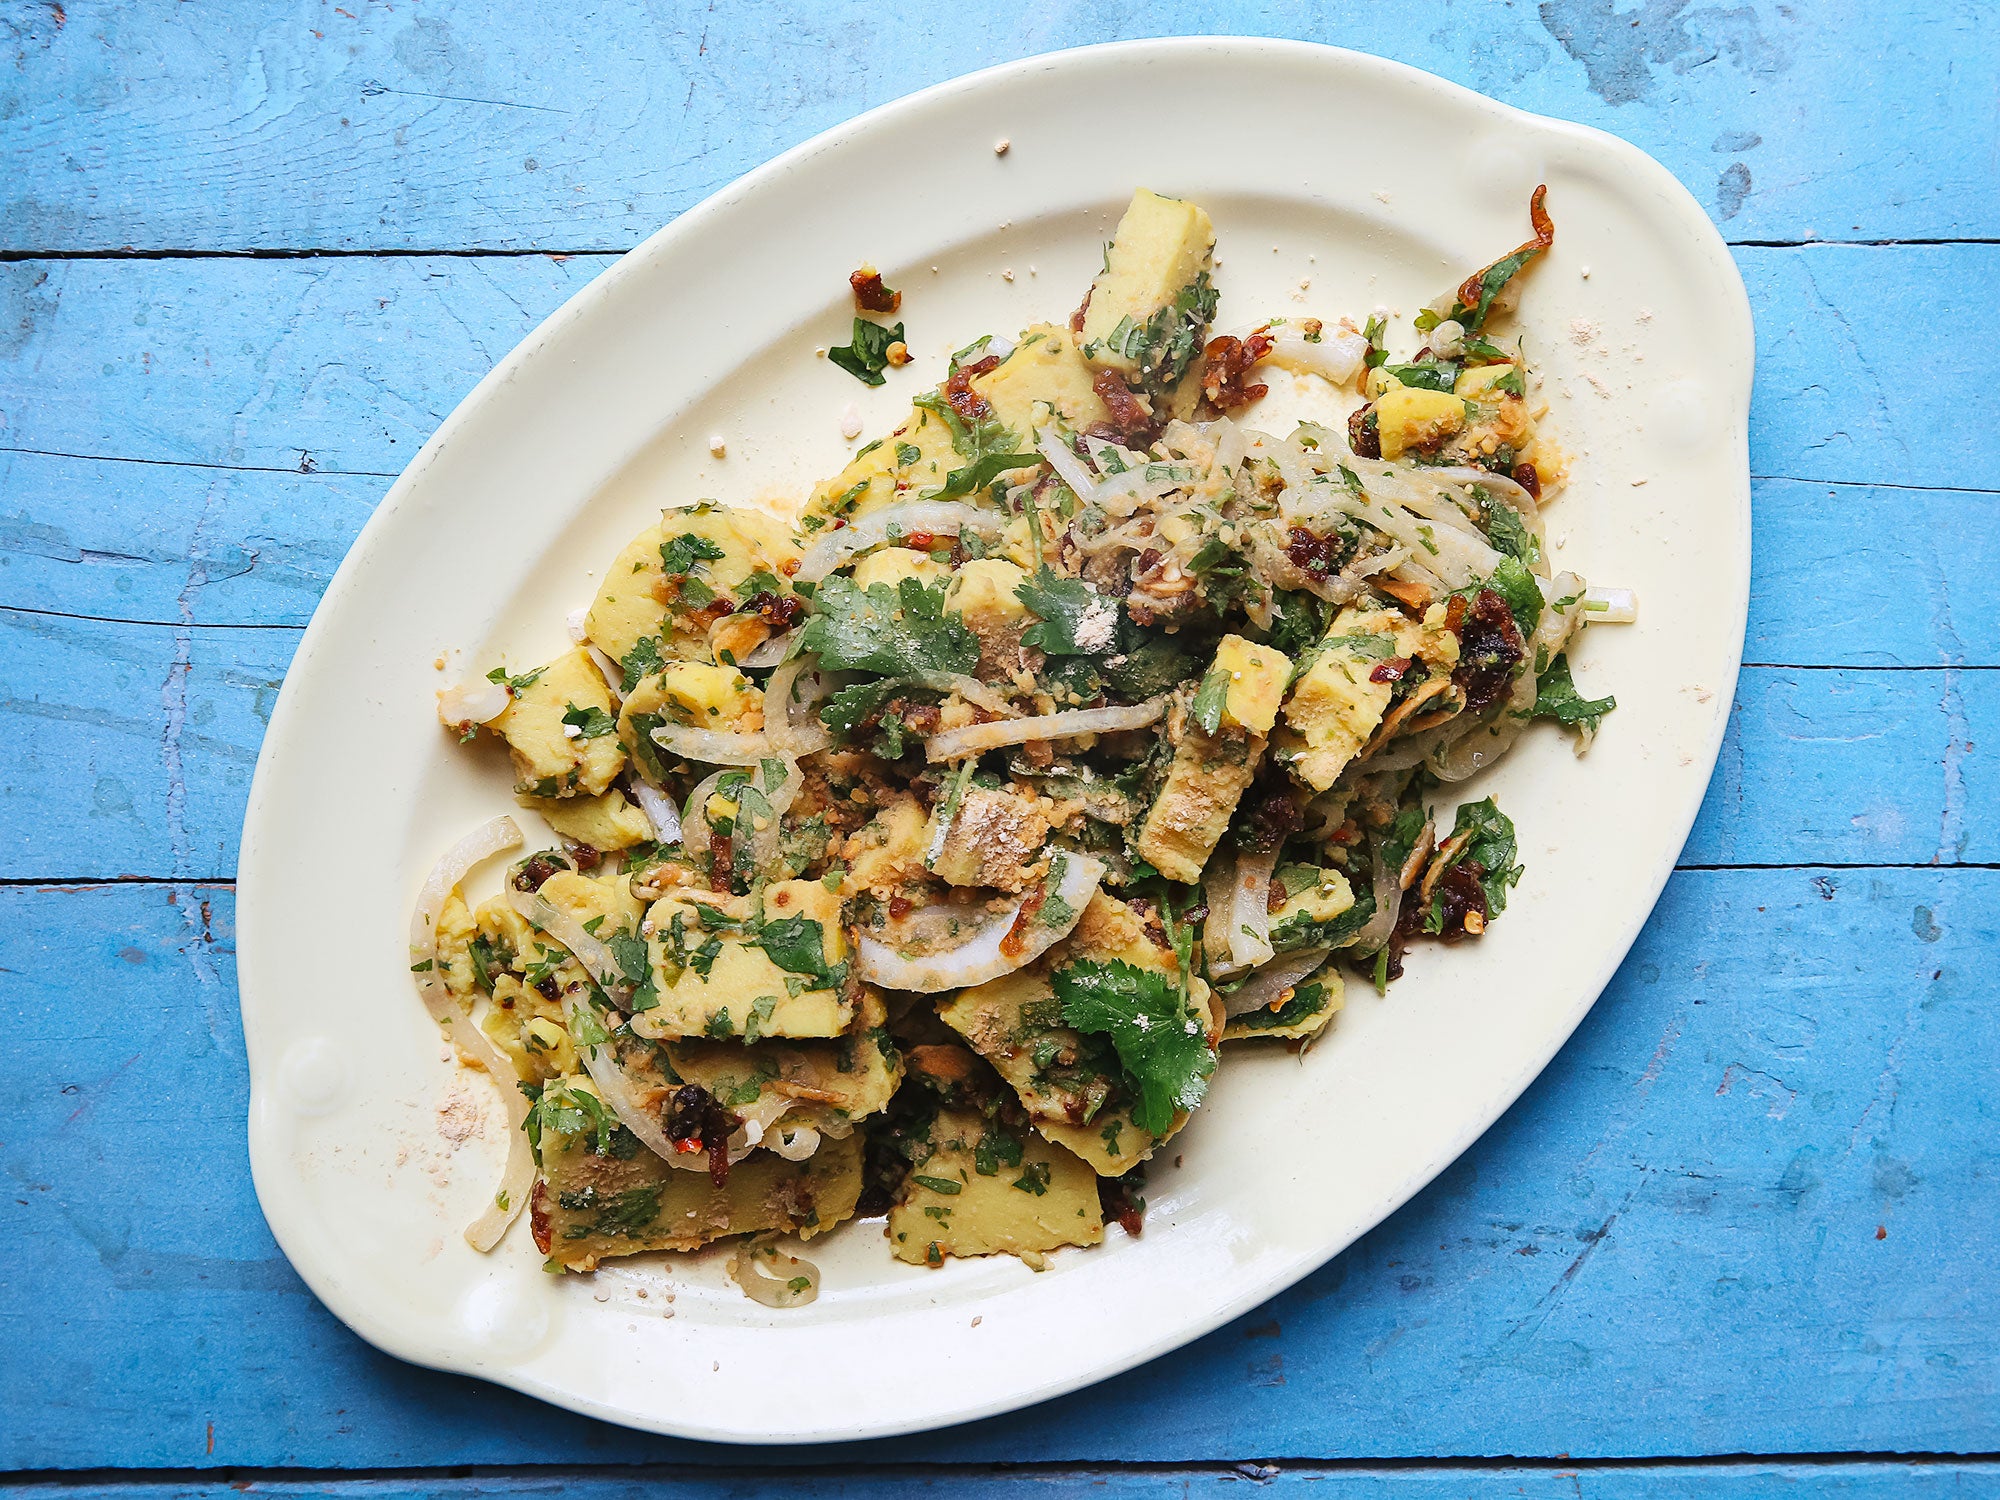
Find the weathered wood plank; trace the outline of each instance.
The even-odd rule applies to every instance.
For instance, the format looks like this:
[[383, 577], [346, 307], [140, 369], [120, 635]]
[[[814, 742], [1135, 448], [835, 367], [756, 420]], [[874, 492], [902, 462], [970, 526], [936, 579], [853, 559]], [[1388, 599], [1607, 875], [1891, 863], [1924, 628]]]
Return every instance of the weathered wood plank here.
[[[302, 626], [388, 481], [367, 476], [199, 468], [173, 464], [139, 464], [0, 451], [0, 608], [34, 609], [120, 620], [236, 626]], [[1760, 479], [1754, 484], [1755, 564], [1746, 657], [1760, 664], [1865, 666], [2000, 665], [2000, 615], [1978, 606], [1988, 581], [2000, 571], [2000, 493], [1910, 490]]]
[[0, 878], [213, 877], [233, 873], [249, 785], [264, 729], [300, 634], [292, 630], [217, 630], [118, 625], [0, 610], [0, 736]]
[[[242, 813], [262, 732], [297, 640], [296, 631], [117, 624], [0, 609], [0, 648], [9, 664], [0, 691], [0, 878], [228, 877], [234, 871]], [[2000, 856], [2000, 780], [1979, 744], [2000, 744], [2000, 671], [1746, 668], [1717, 774], [1683, 859], [1688, 864], [1835, 864], [1992, 862]], [[1645, 691], [1613, 681], [1613, 691]]]
[[[1004, 1494], [1067, 1497], [1085, 1494], [1107, 1500], [1178, 1495], [1185, 1500], [1242, 1500], [1246, 1480], [1264, 1500], [1462, 1500], [1466, 1496], [1504, 1495], [1524, 1500], [1857, 1500], [1967, 1500], [2000, 1492], [2000, 1467], [1978, 1460], [1606, 1464], [1334, 1466], [1250, 1461], [1135, 1469], [1007, 1466], [731, 1471], [681, 1466], [567, 1472], [556, 1478], [534, 1470], [346, 1479], [336, 1476], [151, 1480], [127, 1475], [101, 1491], [131, 1500], [235, 1500], [246, 1484], [272, 1500], [534, 1500], [558, 1494], [569, 1500], [634, 1500], [663, 1495], [693, 1500], [751, 1500], [808, 1493], [823, 1500], [981, 1500]], [[73, 1500], [80, 1488], [72, 1483], [39, 1481], [13, 1487], [20, 1500]]]
[[[2000, 1028], [1989, 965], [2000, 915], [2000, 871], [1696, 872], [1677, 875], [1623, 970], [1571, 1043], [1508, 1117], [1411, 1205], [1318, 1275], [1190, 1350], [1029, 1414], [926, 1437], [790, 1455], [803, 1463], [1225, 1461], [1267, 1457], [1991, 1450], [2000, 1445], [2000, 1139], [1991, 1128]], [[35, 1417], [0, 1424], [0, 1462], [12, 1467], [270, 1465], [325, 1467], [660, 1461], [768, 1465], [775, 1456], [656, 1441], [559, 1414], [468, 1381], [425, 1374], [373, 1353], [334, 1324], [281, 1261], [255, 1209], [243, 1155], [245, 1077], [232, 983], [232, 895], [222, 887], [0, 888], [0, 965], [9, 971], [10, 1046], [0, 1052], [9, 1272], [0, 1308], [0, 1409]]]
[[1865, 37], [1773, 0], [1743, 6], [1622, 10], [1577, 0], [1522, 7], [1486, 0], [1445, 9], [1166, 0], [1143, 8], [1048, 9], [1019, 0], [949, 13], [908, 0], [799, 9], [776, 1], [660, 10], [627, 0], [542, 12], [479, 0], [436, 13], [377, 3], [346, 7], [292, 0], [192, 11], [75, 0], [65, 7], [20, 6], [0, 106], [10, 170], [0, 189], [0, 245], [11, 248], [625, 248], [727, 181], [817, 131], [920, 86], [1007, 58], [1095, 41], [1178, 33], [1260, 33], [1339, 43], [1426, 67], [1522, 107], [1612, 129], [1660, 157], [1734, 237], [1753, 239], [1964, 237], [2000, 233], [1987, 175], [1996, 152], [1995, 49], [1981, 44], [1978, 0], [1901, 7]]
[[[606, 256], [285, 260], [51, 261], [0, 263], [0, 449], [278, 469], [395, 475], [469, 389], [542, 318], [611, 262]], [[2000, 488], [2000, 433], [1991, 424], [1941, 417], [1930, 393], [1976, 389], [1985, 376], [1979, 351], [2000, 342], [2000, 303], [1977, 292], [2000, 277], [2000, 244], [1889, 247], [1740, 248], [1737, 253], [1758, 319], [1760, 375], [1751, 431], [1753, 472], [1767, 476], [1919, 487]]]

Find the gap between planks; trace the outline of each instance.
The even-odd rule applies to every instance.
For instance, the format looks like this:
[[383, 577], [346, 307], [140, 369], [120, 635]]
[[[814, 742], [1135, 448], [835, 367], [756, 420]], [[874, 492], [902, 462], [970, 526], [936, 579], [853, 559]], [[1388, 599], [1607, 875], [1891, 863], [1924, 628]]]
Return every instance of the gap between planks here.
[[[0, 1490], [47, 1484], [78, 1491], [93, 1486], [227, 1485], [236, 1490], [279, 1484], [361, 1485], [400, 1482], [608, 1481], [630, 1483], [709, 1480], [737, 1484], [765, 1479], [796, 1483], [816, 1476], [898, 1478], [935, 1482], [1005, 1476], [1033, 1480], [1141, 1475], [1160, 1478], [1228, 1476], [1305, 1478], [1383, 1471], [1410, 1474], [1519, 1470], [1558, 1474], [1786, 1466], [1833, 1470], [1862, 1465], [1989, 1467], [2000, 1463], [2000, 1452], [1751, 1453], [1593, 1457], [1495, 1455], [1435, 1457], [1336, 1458], [1268, 1456], [1243, 1461], [1181, 1461], [852, 1464], [802, 1465], [518, 1465], [361, 1469], [217, 1467], [210, 1468], [26, 1470], [0, 1473]], [[1244, 1470], [1270, 1465], [1277, 1473], [1253, 1476]]]
[[[0, 249], [0, 263], [37, 261], [251, 259], [380, 258], [384, 259], [572, 257], [622, 255], [636, 247], [632, 243], [590, 247], [528, 248], [472, 248], [246, 247], [241, 248], [107, 247], [72, 249]], [[1725, 239], [1730, 248], [1802, 249], [1824, 246], [1877, 248], [2000, 245], [2000, 237], [1965, 236], [1838, 239]]]
[[[1811, 861], [1795, 863], [1761, 862], [1675, 864], [1673, 873], [1796, 872], [1830, 871], [1848, 873], [1879, 871], [2000, 871], [2000, 862], [1960, 861], [1948, 862], [1837, 862]], [[123, 875], [0, 877], [0, 889], [86, 890], [126, 886], [235, 889], [239, 881], [235, 875]]]

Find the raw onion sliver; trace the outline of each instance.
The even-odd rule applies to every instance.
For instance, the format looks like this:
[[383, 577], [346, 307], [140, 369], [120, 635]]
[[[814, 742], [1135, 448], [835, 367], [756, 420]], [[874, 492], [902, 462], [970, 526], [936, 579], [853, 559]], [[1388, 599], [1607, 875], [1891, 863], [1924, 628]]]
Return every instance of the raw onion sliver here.
[[1281, 1003], [1284, 992], [1294, 988], [1319, 969], [1326, 962], [1330, 949], [1319, 948], [1285, 955], [1252, 973], [1239, 989], [1225, 997], [1226, 1014], [1233, 1018]]
[[658, 746], [683, 759], [711, 765], [734, 767], [749, 767], [759, 765], [763, 759], [776, 757], [779, 753], [766, 735], [702, 730], [673, 725], [662, 725], [652, 731], [651, 737]]
[[802, 628], [796, 626], [793, 630], [768, 638], [744, 657], [738, 664], [741, 668], [758, 670], [778, 666], [785, 662], [787, 654], [797, 641]]
[[935, 735], [926, 744], [926, 757], [931, 762], [947, 761], [1005, 746], [1040, 740], [1058, 740], [1082, 735], [1141, 728], [1160, 720], [1167, 700], [1162, 696], [1137, 705], [1066, 711], [1053, 714], [969, 726]]
[[[817, 670], [815, 657], [801, 656], [782, 664], [767, 682], [764, 699], [767, 736], [780, 754], [794, 756], [809, 754], [833, 744], [831, 732], [813, 719], [813, 708], [831, 692], [824, 676]], [[798, 693], [802, 680], [806, 692]]]
[[432, 870], [423, 887], [413, 915], [410, 948], [419, 991], [426, 1009], [463, 1058], [486, 1071], [500, 1090], [509, 1123], [507, 1154], [501, 1182], [488, 1206], [464, 1232], [469, 1245], [483, 1253], [492, 1249], [526, 1204], [534, 1182], [534, 1161], [523, 1129], [530, 1104], [516, 1086], [516, 1070], [464, 1008], [455, 1001], [440, 976], [435, 927], [445, 905], [471, 868], [485, 859], [518, 846], [523, 841], [517, 824], [507, 815], [486, 822], [453, 846]]
[[614, 707], [621, 707], [625, 696], [623, 691], [624, 675], [623, 670], [615, 660], [595, 645], [585, 642], [585, 649], [602, 676]]
[[455, 683], [437, 693], [439, 719], [447, 728], [463, 733], [472, 726], [486, 724], [503, 714], [513, 699], [506, 686], [483, 680]]
[[571, 953], [599, 986], [609, 994], [629, 988], [608, 946], [586, 931], [576, 920], [538, 892], [524, 892], [510, 888], [506, 894], [510, 906], [533, 926], [554, 939]]
[[1583, 617], [1589, 624], [1630, 624], [1636, 622], [1638, 606], [1635, 593], [1629, 588], [1590, 588], [1583, 594], [1582, 603]]
[[1239, 855], [1232, 893], [1229, 934], [1231, 954], [1237, 965], [1244, 968], [1253, 968], [1268, 961], [1274, 953], [1269, 934], [1269, 898], [1278, 854], [1274, 851], [1266, 855]]
[[690, 1170], [708, 1169], [706, 1152], [681, 1152], [665, 1133], [659, 1114], [643, 1107], [633, 1082], [616, 1059], [611, 1042], [588, 1045], [581, 1040], [586, 1019], [605, 1029], [586, 998], [577, 994], [569, 999], [567, 1015], [571, 1040], [601, 1098], [630, 1132], [648, 1149], [674, 1167]]
[[630, 780], [629, 791], [652, 826], [656, 842], [663, 845], [680, 844], [682, 837], [681, 818], [671, 799], [640, 777], [635, 776]]
[[[728, 1262], [728, 1274], [748, 1297], [762, 1305], [776, 1309], [786, 1309], [805, 1305], [817, 1299], [820, 1283], [820, 1270], [806, 1259], [783, 1252], [767, 1241], [757, 1240], [739, 1248]], [[793, 1284], [802, 1280], [808, 1284], [801, 1287]]]
[[1099, 485], [1098, 479], [1061, 439], [1053, 426], [1043, 428], [1036, 438], [1035, 445], [1054, 471], [1082, 502], [1089, 503], [1095, 498]]
[[864, 551], [889, 543], [893, 535], [906, 536], [918, 532], [954, 535], [967, 528], [988, 536], [999, 536], [1008, 519], [1004, 513], [959, 502], [918, 500], [892, 505], [873, 512], [853, 524], [828, 533], [807, 550], [795, 575], [797, 581], [818, 583]]
[[[926, 993], [978, 985], [1027, 965], [1071, 931], [1100, 884], [1106, 869], [1102, 862], [1087, 856], [1066, 852], [1064, 873], [1051, 895], [1068, 909], [1068, 920], [1053, 925], [1032, 921], [1024, 939], [1010, 955], [1003, 942], [1014, 928], [1029, 894], [992, 917], [956, 948], [911, 958], [870, 933], [857, 936], [855, 970], [863, 980], [888, 988]], [[925, 908], [904, 918], [913, 928], [936, 916], [934, 908]]]

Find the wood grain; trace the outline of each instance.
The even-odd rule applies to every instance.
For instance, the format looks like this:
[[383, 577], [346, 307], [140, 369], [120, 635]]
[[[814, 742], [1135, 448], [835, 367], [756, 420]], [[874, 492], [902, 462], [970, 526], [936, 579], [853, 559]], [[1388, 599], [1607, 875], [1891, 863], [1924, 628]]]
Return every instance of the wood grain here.
[[445, 7], [279, 0], [190, 9], [69, 0], [16, 8], [5, 43], [14, 65], [0, 74], [0, 130], [10, 168], [0, 186], [0, 243], [19, 250], [280, 248], [623, 249], [751, 167], [864, 109], [991, 62], [1089, 42], [1178, 33], [1265, 34], [1336, 43], [1417, 64], [1524, 108], [1611, 129], [1662, 159], [1734, 239], [1769, 240], [1992, 237], [2000, 228], [1990, 177], [2000, 133], [1991, 105], [1998, 67], [1979, 0], [1898, 6], [1878, 14], [1777, 4], [1618, 7], [1592, 0], [1416, 6], [1165, 0], [1149, 5], [1040, 5], [1018, 0], [948, 11], [906, 0], [802, 8], [768, 0], [722, 6], [656, 6], [619, 0], [546, 8], [467, 0]]
[[[469, 389], [540, 321], [611, 262], [607, 256], [21, 261], [0, 266], [0, 448], [93, 457], [395, 476]], [[1984, 377], [1983, 351], [2000, 342], [2000, 302], [1980, 290], [2000, 280], [2000, 243], [1954, 245], [1739, 247], [1735, 252], [1757, 315], [1759, 377], [1751, 436], [1752, 472], [1760, 476], [1908, 487], [2000, 488], [2000, 430], [1938, 406], [1938, 392], [1975, 390]], [[830, 278], [829, 306], [843, 289]]]
[[[234, 871], [242, 815], [262, 733], [299, 635], [294, 629], [134, 626], [0, 609], [0, 648], [11, 667], [0, 696], [0, 732], [8, 746], [0, 793], [0, 879], [228, 878]], [[2000, 743], [2000, 671], [1752, 668], [1743, 674], [1717, 774], [1683, 859], [1684, 864], [1942, 864], [2000, 862], [2000, 779], [1978, 745]]]
[[[1984, 1227], [2000, 1212], [2000, 1147], [1991, 1122], [2000, 1027], [1988, 970], [2000, 915], [2000, 871], [1939, 869], [1679, 873], [1620, 974], [1557, 1061], [1488, 1135], [1419, 1197], [1325, 1270], [1189, 1350], [1029, 1414], [924, 1437], [792, 1455], [797, 1462], [1230, 1461], [1257, 1456], [1598, 1455], [1917, 1450], [1984, 1451], [2000, 1447], [2000, 1298]], [[0, 1337], [31, 1356], [0, 1361], [0, 1409], [37, 1417], [0, 1424], [0, 1465], [428, 1467], [468, 1463], [769, 1462], [770, 1456], [654, 1440], [569, 1417], [471, 1381], [419, 1372], [373, 1352], [336, 1324], [296, 1280], [263, 1229], [243, 1161], [244, 1069], [232, 982], [232, 894], [222, 886], [0, 887], [0, 966], [9, 971], [10, 1046], [0, 1053], [10, 1264]]]
[[[275, 1500], [536, 1500], [558, 1493], [570, 1500], [629, 1500], [665, 1496], [683, 1500], [750, 1500], [807, 1493], [826, 1500], [976, 1500], [1008, 1493], [1121, 1500], [1168, 1495], [1187, 1500], [1414, 1500], [1461, 1500], [1468, 1495], [1503, 1495], [1522, 1500], [1766, 1500], [1967, 1500], [2000, 1492], [2000, 1466], [1978, 1461], [1821, 1463], [1793, 1461], [1702, 1464], [1581, 1464], [1327, 1465], [1245, 1462], [1118, 1468], [951, 1466], [734, 1471], [673, 1466], [566, 1473], [559, 1481], [535, 1470], [363, 1478], [293, 1475], [126, 1481], [113, 1492], [129, 1500], [233, 1500], [247, 1488]], [[42, 1481], [15, 1488], [22, 1500], [73, 1500], [74, 1484]]]
[[[0, 607], [167, 625], [304, 627], [346, 549], [388, 485], [373, 476], [123, 462], [0, 451]], [[2000, 493], [1759, 479], [1753, 484], [1754, 580], [1745, 659], [1762, 666], [2000, 666], [2000, 614], [1982, 606], [1989, 580], [2000, 571]]]

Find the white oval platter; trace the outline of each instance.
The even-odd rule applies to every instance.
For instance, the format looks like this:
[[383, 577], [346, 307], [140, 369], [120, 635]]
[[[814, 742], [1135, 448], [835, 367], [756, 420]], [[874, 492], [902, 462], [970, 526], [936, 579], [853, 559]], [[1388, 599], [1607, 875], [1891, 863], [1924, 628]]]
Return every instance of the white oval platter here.
[[[1407, 67], [1325, 47], [1261, 40], [1180, 38], [1087, 49], [1009, 64], [889, 104], [797, 148], [684, 214], [571, 299], [476, 387], [397, 482], [339, 569], [299, 649], [267, 733], [249, 804], [240, 867], [239, 974], [251, 1073], [250, 1146], [258, 1194], [277, 1239], [315, 1294], [362, 1337], [405, 1360], [484, 1377], [577, 1411], [661, 1433], [755, 1444], [845, 1439], [922, 1430], [1055, 1397], [1187, 1343], [1306, 1276], [1412, 1197], [1517, 1099], [1585, 1015], [1644, 923], [1694, 820], [1722, 738], [1741, 654], [1749, 578], [1747, 420], [1754, 345], [1746, 297], [1725, 245], [1693, 199], [1653, 160], [1612, 136], [1517, 111]], [[1639, 592], [1640, 624], [1592, 632], [1576, 654], [1581, 685], [1620, 702], [1586, 760], [1544, 725], [1469, 793], [1496, 793], [1518, 823], [1526, 873], [1504, 917], [1480, 943], [1418, 951], [1386, 999], [1357, 984], [1333, 1032], [1303, 1063], [1284, 1050], [1231, 1052], [1205, 1108], [1151, 1173], [1144, 1236], [1057, 1255], [1042, 1274], [1004, 1257], [924, 1270], [894, 1263], [877, 1224], [850, 1225], [814, 1245], [826, 1288], [810, 1308], [772, 1313], [738, 1294], [715, 1253], [570, 1277], [545, 1274], [524, 1223], [486, 1257], [460, 1237], [497, 1181], [504, 1124], [491, 1083], [451, 1067], [412, 990], [405, 947], [410, 901], [433, 860], [462, 831], [512, 804], [500, 758], [461, 752], [433, 717], [439, 653], [470, 667], [545, 659], [615, 549], [669, 503], [795, 496], [845, 461], [839, 416], [850, 401], [879, 436], [971, 337], [1067, 315], [1097, 268], [1101, 244], [1136, 184], [1201, 202], [1217, 223], [1223, 329], [1278, 315], [1410, 314], [1431, 296], [1526, 237], [1526, 202], [1546, 182], [1556, 247], [1527, 277], [1520, 319], [1575, 476], [1548, 516], [1557, 565]], [[845, 339], [848, 270], [869, 260], [900, 288], [917, 363], [871, 393], [812, 351]]]

